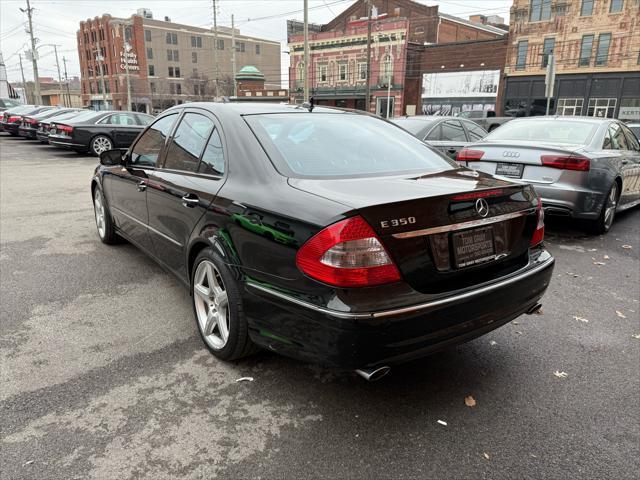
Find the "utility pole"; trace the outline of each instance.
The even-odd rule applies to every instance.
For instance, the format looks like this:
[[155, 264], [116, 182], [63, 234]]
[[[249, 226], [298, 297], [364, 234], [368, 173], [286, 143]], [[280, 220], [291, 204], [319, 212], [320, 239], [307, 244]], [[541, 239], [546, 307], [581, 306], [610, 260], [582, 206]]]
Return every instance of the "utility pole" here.
[[[58, 75], [58, 83], [59, 81], [58, 87], [59, 91], [62, 92], [62, 80], [59, 62], [57, 51], [57, 45], [53, 45], [55, 54], [55, 57]], [[62, 96], [63, 104], [66, 107], [66, 103], [64, 99], [64, 93], [59, 93], [59, 97]]]
[[68, 105], [70, 107], [72, 107], [72, 104], [70, 94], [70, 89], [67, 71], [66, 64], [66, 58], [63, 56], [64, 73], [66, 86]]
[[303, 30], [304, 36], [304, 68], [303, 72], [304, 92], [304, 97], [303, 101], [308, 103], [309, 99], [309, 52], [308, 29], [308, 0], [304, 0], [304, 26]]
[[366, 84], [365, 103], [366, 111], [370, 113], [370, 94], [371, 86], [370, 82], [371, 70], [371, 45], [372, 27], [371, 23], [372, 19], [372, 6], [369, 0], [365, 0], [368, 7], [367, 34], [367, 44], [366, 77]]
[[22, 79], [22, 83], [24, 90], [25, 101], [28, 103], [28, 97], [27, 86], [25, 80], [23, 67], [22, 60], [22, 56], [23, 55], [19, 54], [19, 60], [21, 73]]
[[232, 70], [233, 92], [233, 96], [237, 98], [237, 85], [235, 77], [236, 73], [236, 54], [235, 31], [234, 16], [232, 13], [231, 17], [232, 37]]
[[107, 110], [108, 105], [106, 95], [106, 89], [104, 75], [104, 56], [102, 55], [102, 51], [99, 42], [96, 42], [97, 48], [95, 51], [96, 55], [96, 60], [98, 61], [98, 65], [100, 69], [101, 88], [102, 92], [104, 110]]
[[218, 84], [219, 78], [219, 70], [217, 50], [218, 50], [217, 20], [217, 13], [216, 0], [212, 0], [213, 10], [213, 19], [214, 41], [214, 54], [215, 76], [214, 80], [215, 82], [215, 94], [216, 100], [219, 96]]
[[123, 53], [126, 79], [127, 97], [127, 111], [132, 111], [131, 96], [131, 87], [129, 69], [128, 65], [129, 65], [128, 55], [129, 53], [129, 45], [126, 39], [126, 28], [124, 22], [122, 25]]
[[27, 9], [19, 9], [23, 12], [27, 13], [28, 19], [30, 40], [31, 42], [31, 58], [33, 67], [34, 83], [34, 104], [41, 104], [41, 99], [39, 78], [37, 62], [36, 40], [34, 36], [33, 31], [32, 14], [33, 10], [30, 6], [30, 0], [26, 0], [27, 5]]

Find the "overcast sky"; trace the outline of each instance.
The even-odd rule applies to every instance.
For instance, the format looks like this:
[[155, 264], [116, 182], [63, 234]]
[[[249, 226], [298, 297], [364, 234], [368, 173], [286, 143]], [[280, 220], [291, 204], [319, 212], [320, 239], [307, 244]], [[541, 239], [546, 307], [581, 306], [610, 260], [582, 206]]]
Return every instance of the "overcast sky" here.
[[[155, 19], [162, 19], [168, 15], [174, 22], [203, 27], [211, 27], [213, 23], [212, 0], [31, 0], [31, 5], [34, 9], [34, 30], [40, 46], [39, 75], [58, 78], [53, 50], [48, 44], [57, 44], [61, 69], [63, 55], [67, 60], [68, 76], [79, 76], [79, 65], [75, 34], [81, 21], [108, 13], [116, 17], [127, 17], [142, 7], [152, 10]], [[302, 20], [303, 0], [218, 0], [218, 25], [230, 26], [232, 12], [235, 16], [236, 27], [243, 33], [281, 42], [283, 52], [286, 48], [286, 20], [294, 18]], [[21, 80], [18, 54], [23, 53], [24, 74], [27, 81], [33, 79], [31, 63], [25, 60], [24, 51], [28, 49], [29, 36], [25, 31], [27, 17], [19, 8], [26, 8], [26, 0], [0, 0], [0, 48], [4, 57], [9, 81], [17, 82]], [[508, 23], [508, 12], [513, 0], [463, 0], [441, 1], [417, 0], [428, 5], [440, 4], [440, 11], [465, 18], [472, 14], [502, 15]], [[310, 9], [309, 18], [312, 23], [325, 23], [347, 8], [355, 0], [309, 0]], [[283, 55], [283, 77], [288, 65], [288, 57]]]

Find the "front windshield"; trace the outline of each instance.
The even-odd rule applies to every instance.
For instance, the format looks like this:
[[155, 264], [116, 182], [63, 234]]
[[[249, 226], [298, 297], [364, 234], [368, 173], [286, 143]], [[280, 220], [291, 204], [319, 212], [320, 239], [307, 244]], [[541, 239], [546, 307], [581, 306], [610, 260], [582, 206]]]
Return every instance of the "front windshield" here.
[[550, 119], [543, 121], [536, 119], [512, 120], [492, 132], [484, 139], [488, 141], [496, 140], [545, 142], [550, 143], [584, 145], [589, 143], [597, 128], [597, 124], [567, 120], [556, 120]]
[[405, 131], [375, 117], [350, 113], [318, 113], [296, 113], [253, 115], [244, 117], [256, 134], [278, 170], [287, 176], [312, 178], [323, 177], [355, 177], [371, 175], [388, 175], [409, 172], [434, 172], [456, 168], [457, 164], [448, 160]]

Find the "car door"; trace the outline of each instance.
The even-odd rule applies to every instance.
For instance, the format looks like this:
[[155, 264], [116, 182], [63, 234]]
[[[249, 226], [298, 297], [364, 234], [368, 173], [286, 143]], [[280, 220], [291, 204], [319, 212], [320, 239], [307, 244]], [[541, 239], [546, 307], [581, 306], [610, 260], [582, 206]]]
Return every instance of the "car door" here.
[[441, 151], [445, 154], [454, 159], [456, 158], [457, 152], [466, 146], [468, 142], [464, 128], [459, 120], [447, 120], [439, 124], [439, 139], [433, 140], [426, 138], [424, 139], [433, 146]]
[[627, 139], [621, 125], [617, 122], [612, 122], [609, 126], [608, 133], [611, 140], [611, 149], [615, 150], [619, 153], [618, 158], [613, 160], [615, 163], [622, 177], [622, 187], [620, 195], [619, 204], [625, 204], [632, 200], [635, 192], [636, 179], [634, 178], [637, 174], [637, 167], [634, 156], [627, 143]]
[[632, 166], [631, 168], [632, 172], [631, 176], [632, 178], [628, 187], [629, 192], [628, 193], [629, 201], [636, 201], [640, 199], [640, 143], [632, 131], [625, 124], [619, 123], [620, 127], [624, 133], [626, 137], [628, 149], [628, 154], [627, 158]]
[[120, 230], [134, 243], [150, 253], [155, 253], [148, 228], [147, 191], [149, 175], [155, 169], [168, 137], [178, 117], [178, 111], [159, 119], [150, 126], [138, 140], [127, 155], [125, 167], [115, 167], [104, 177], [103, 186], [115, 225]]
[[167, 266], [187, 282], [186, 252], [191, 235], [196, 225], [214, 199], [223, 182], [225, 165], [220, 127], [213, 115], [206, 111], [198, 109], [186, 109], [167, 146], [162, 168], [157, 169], [150, 173], [147, 203], [148, 208], [150, 233], [158, 256]]

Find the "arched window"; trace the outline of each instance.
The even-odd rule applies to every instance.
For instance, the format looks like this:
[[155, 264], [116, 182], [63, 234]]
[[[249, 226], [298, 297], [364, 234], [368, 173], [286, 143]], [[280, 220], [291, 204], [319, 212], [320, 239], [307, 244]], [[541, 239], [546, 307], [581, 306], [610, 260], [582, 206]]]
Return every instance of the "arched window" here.
[[301, 61], [297, 63], [296, 83], [296, 87], [301, 88], [304, 86], [304, 63], [305, 62]]
[[382, 84], [392, 83], [393, 79], [393, 57], [389, 54], [385, 54], [380, 61], [380, 79], [379, 83]]

